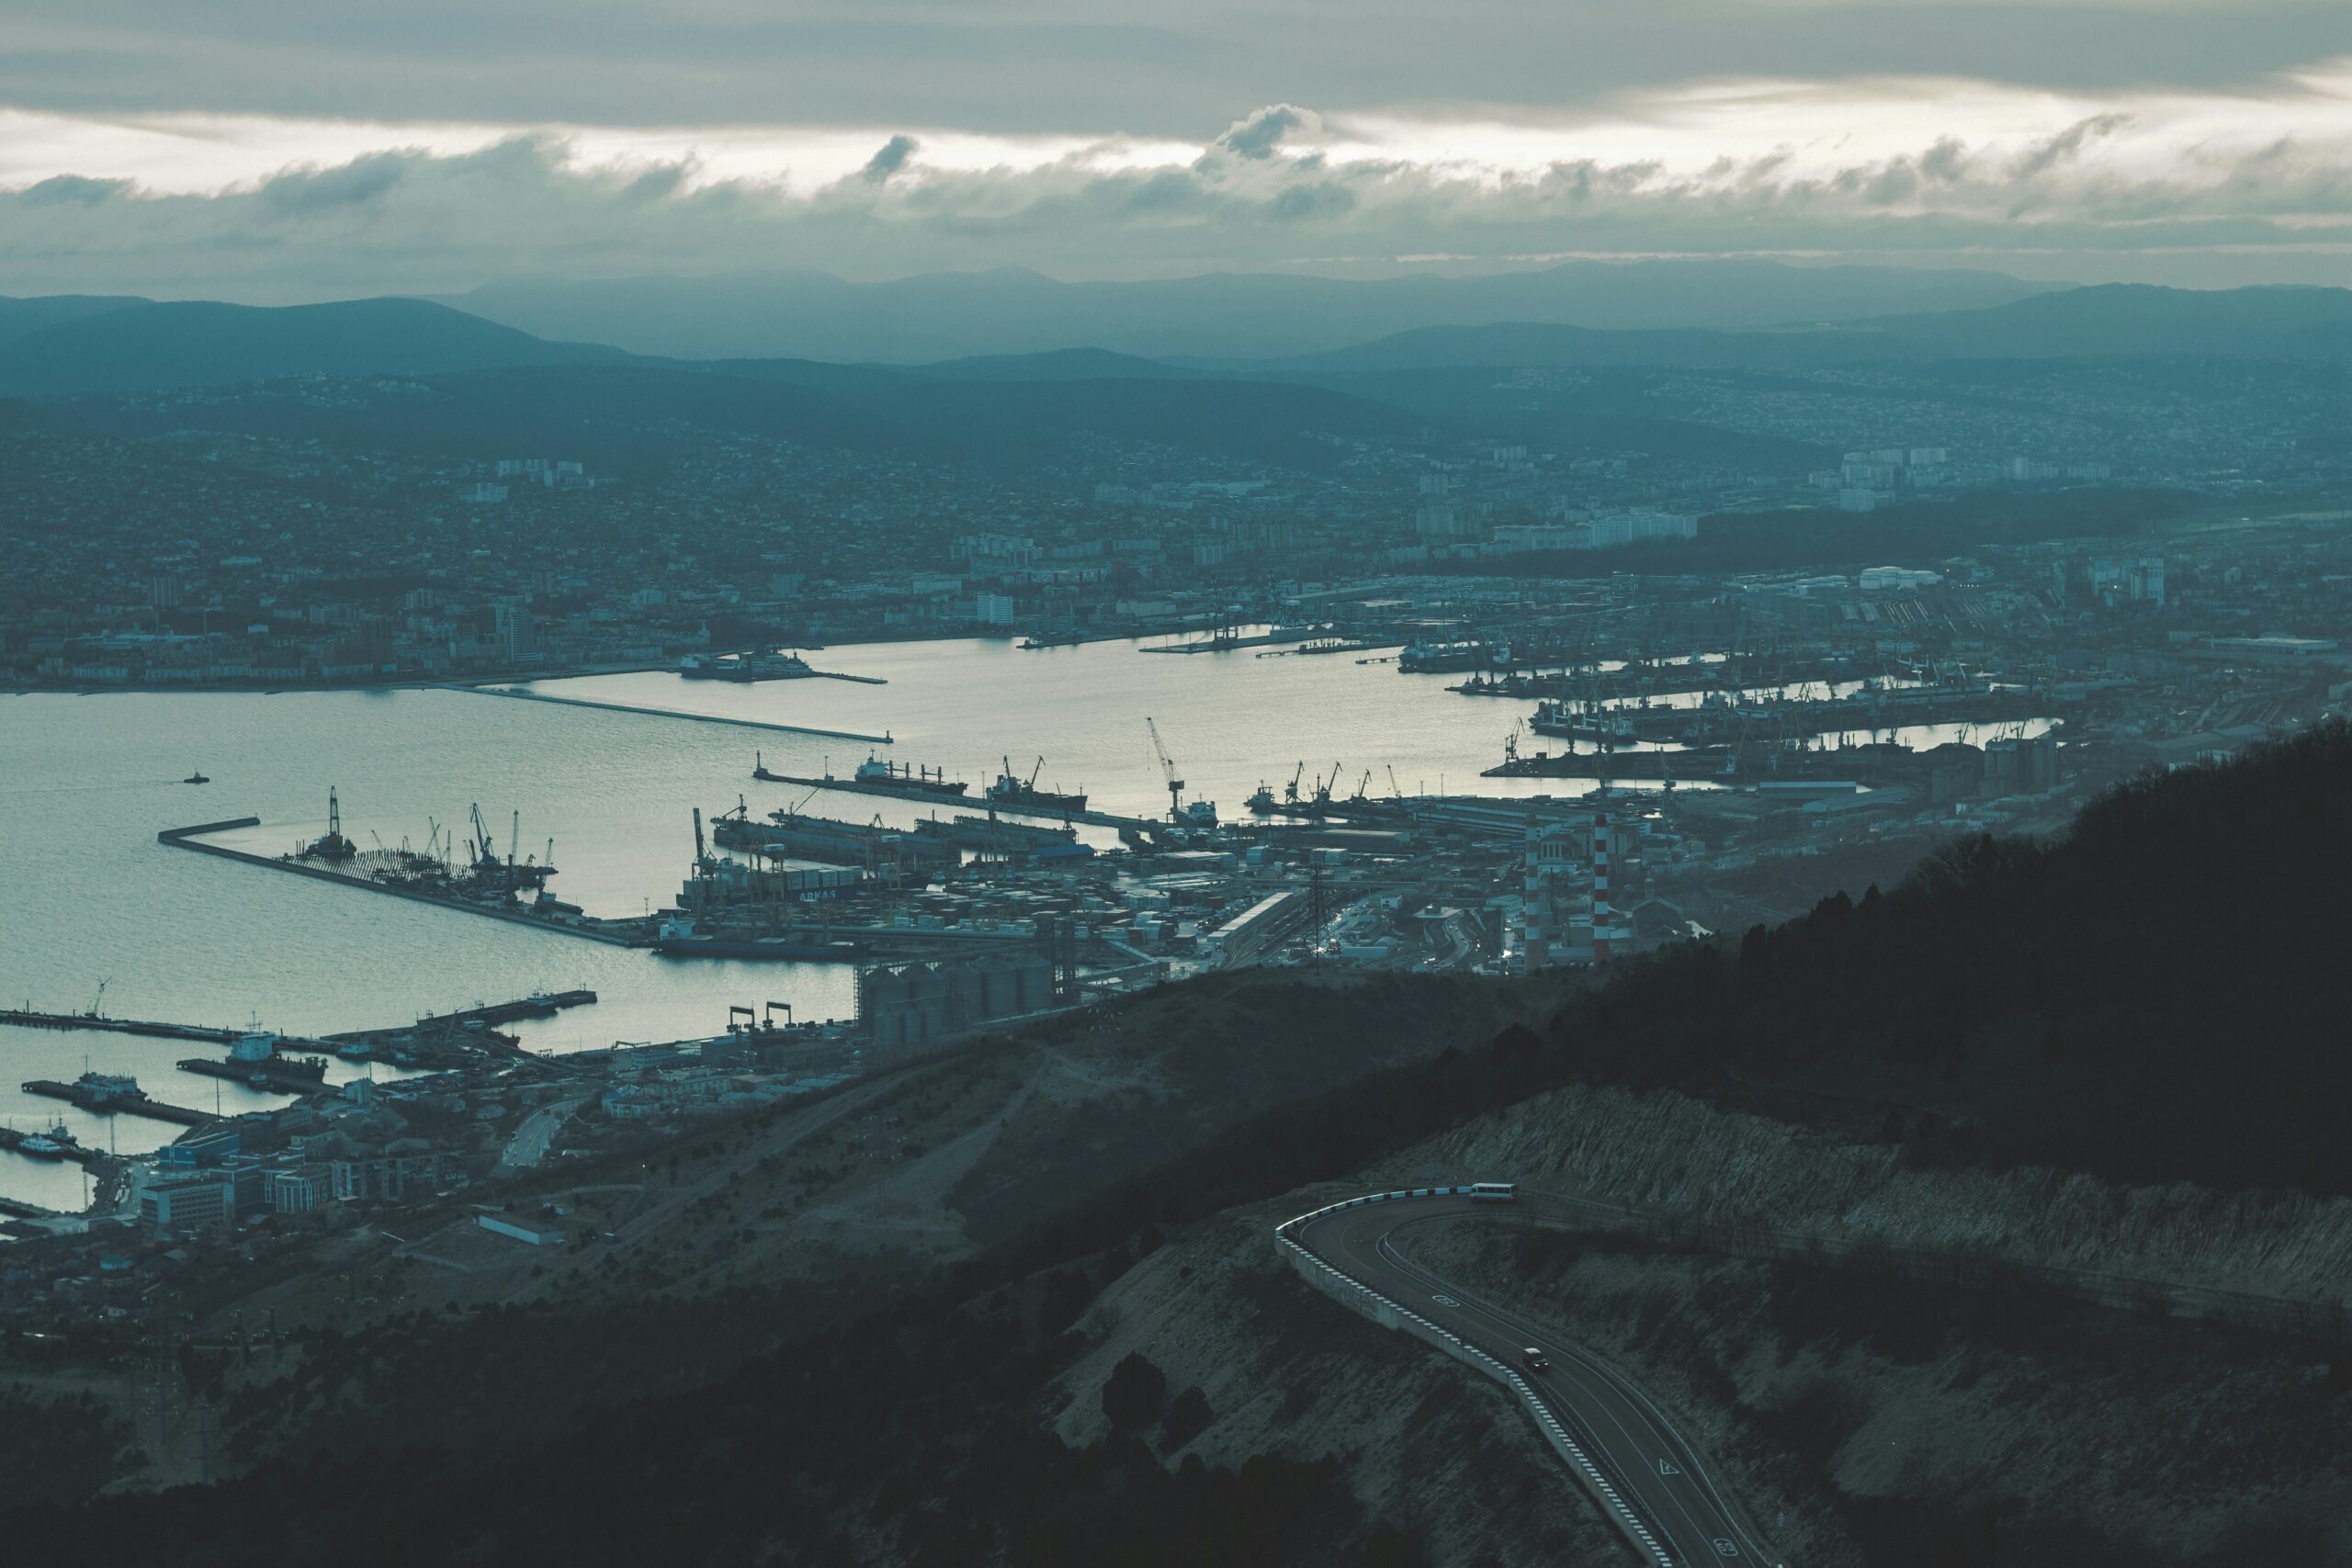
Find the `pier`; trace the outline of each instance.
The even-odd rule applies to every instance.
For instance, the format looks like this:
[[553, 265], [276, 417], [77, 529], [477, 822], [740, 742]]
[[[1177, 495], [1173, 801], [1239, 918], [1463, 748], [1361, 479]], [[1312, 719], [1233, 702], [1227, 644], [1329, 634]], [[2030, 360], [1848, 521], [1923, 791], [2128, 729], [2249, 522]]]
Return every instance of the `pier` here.
[[[641, 946], [648, 929], [643, 920], [605, 920], [590, 916], [551, 917], [533, 913], [528, 906], [498, 906], [381, 880], [358, 876], [287, 857], [274, 857], [203, 841], [203, 835], [260, 826], [259, 818], [248, 817], [159, 831], [157, 839], [163, 844], [276, 871], [403, 898], [441, 908], [463, 911], [538, 930], [621, 946]], [[234, 1040], [235, 1031], [178, 1038]], [[85, 1027], [78, 1023], [60, 1023], [48, 1027]]]
[[30, 1080], [19, 1086], [24, 1093], [62, 1100], [93, 1114], [129, 1114], [186, 1126], [198, 1126], [221, 1119], [214, 1113], [153, 1100], [142, 1091], [135, 1094], [100, 1094], [77, 1085], [48, 1080]]
[[[56, 1030], [90, 1030], [161, 1038], [227, 1043], [238, 1038], [239, 1031], [146, 1021], [116, 1019], [92, 1012], [71, 1014], [19, 1010], [0, 1010], [0, 1024]], [[234, 824], [215, 824], [210, 827], [255, 825], [256, 818]], [[207, 831], [209, 828], [185, 831]]]
[[975, 795], [927, 791], [900, 784], [868, 784], [849, 777], [778, 774], [758, 764], [752, 776], [758, 781], [905, 800], [925, 805], [956, 807], [979, 813], [1042, 818], [1051, 821], [1145, 831], [1166, 826], [1163, 822], [1092, 810], [1072, 811], [1018, 806], [991, 800], [984, 794]]
[[305, 1096], [321, 1092], [324, 1086], [323, 1063], [317, 1073], [285, 1065], [275, 1058], [252, 1060], [192, 1058], [177, 1062], [178, 1070], [278, 1093]]
[[13, 1128], [0, 1127], [0, 1148], [19, 1153], [29, 1158], [70, 1161], [95, 1171], [103, 1171], [120, 1163], [117, 1157], [105, 1152], [85, 1148], [76, 1143], [66, 1143], [53, 1154], [26, 1150], [25, 1145], [32, 1137], [51, 1135], [28, 1134]]
[[[876, 735], [783, 723], [560, 695], [491, 685], [455, 685], [447, 689], [486, 695], [692, 722], [725, 725], [814, 738], [844, 739], [876, 745], [893, 744], [889, 734]], [[876, 678], [837, 676], [832, 678], [876, 683]]]

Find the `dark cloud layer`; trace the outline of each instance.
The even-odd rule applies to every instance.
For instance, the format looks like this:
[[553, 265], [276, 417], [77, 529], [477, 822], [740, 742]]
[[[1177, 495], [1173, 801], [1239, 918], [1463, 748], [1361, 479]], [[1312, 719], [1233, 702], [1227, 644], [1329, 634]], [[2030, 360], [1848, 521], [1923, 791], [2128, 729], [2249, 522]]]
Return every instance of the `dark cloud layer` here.
[[[2272, 276], [2352, 283], [2352, 174], [2334, 146], [2284, 139], [2249, 153], [2132, 176], [2087, 162], [2089, 151], [2130, 129], [2085, 119], [2018, 153], [1939, 137], [1894, 155], [1809, 172], [1780, 152], [1679, 174], [1654, 161], [1564, 158], [1530, 172], [1461, 171], [1380, 157], [1346, 160], [1280, 151], [1281, 136], [1306, 112], [1280, 105], [1242, 118], [1194, 161], [1125, 168], [1076, 156], [1033, 168], [940, 169], [915, 161], [913, 137], [895, 136], [863, 167], [816, 191], [792, 195], [767, 184], [702, 181], [690, 163], [624, 169], [582, 164], [560, 138], [526, 134], [461, 156], [386, 152], [212, 195], [149, 195], [107, 181], [57, 179], [0, 197], [0, 271], [18, 292], [111, 289], [268, 299], [389, 292], [454, 292], [504, 275], [711, 274], [803, 265], [868, 276], [1016, 263], [1077, 277], [1331, 264], [1336, 259], [1440, 255], [1490, 262], [1565, 254], [1805, 254], [1959, 262], [2044, 276], [2165, 277], [2221, 283]], [[2214, 257], [2241, 268], [2238, 277], [2213, 274]]]
[[798, 0], [787, 6], [732, 0], [414, 0], [397, 13], [305, 0], [14, 0], [0, 37], [0, 104], [84, 112], [199, 110], [536, 124], [900, 123], [995, 132], [1190, 134], [1204, 117], [1235, 118], [1261, 104], [1477, 106], [1544, 112], [1696, 76], [1775, 76], [1799, 80], [1927, 73], [2080, 90], [2238, 86], [2352, 51], [2352, 6], [2334, 0], [1031, 0], [1017, 8], [933, 0]]

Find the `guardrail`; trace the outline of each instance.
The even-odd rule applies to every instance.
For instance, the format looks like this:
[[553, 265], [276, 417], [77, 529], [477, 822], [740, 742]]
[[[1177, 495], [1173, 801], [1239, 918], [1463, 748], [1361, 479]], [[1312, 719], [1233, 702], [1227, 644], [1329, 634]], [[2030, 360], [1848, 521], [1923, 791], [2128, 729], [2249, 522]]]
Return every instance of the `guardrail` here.
[[1410, 1190], [1362, 1196], [1293, 1217], [1275, 1227], [1274, 1236], [1299, 1272], [1312, 1284], [1385, 1327], [1399, 1329], [1505, 1384], [1527, 1405], [1545, 1440], [1558, 1452], [1612, 1523], [1645, 1559], [1663, 1568], [1672, 1568], [1672, 1562], [1646, 1525], [1586, 1453], [1559, 1416], [1515, 1369], [1335, 1268], [1289, 1234], [1295, 1228], [1340, 1211], [1378, 1202], [1431, 1197], [1472, 1196], [1473, 1188], [1463, 1186]]

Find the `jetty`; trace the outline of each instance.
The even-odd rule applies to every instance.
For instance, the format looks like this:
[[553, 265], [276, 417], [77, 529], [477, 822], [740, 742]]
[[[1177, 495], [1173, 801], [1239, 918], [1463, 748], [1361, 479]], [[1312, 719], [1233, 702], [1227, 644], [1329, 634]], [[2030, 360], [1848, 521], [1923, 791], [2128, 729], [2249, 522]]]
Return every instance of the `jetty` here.
[[[447, 689], [486, 695], [692, 722], [716, 724], [809, 737], [843, 739], [876, 745], [893, 744], [890, 734], [876, 735], [799, 725], [554, 694], [492, 685], [454, 685]], [[838, 676], [832, 678], [867, 682], [875, 678]]]
[[[160, 1038], [225, 1043], [235, 1041], [241, 1032], [220, 1028], [107, 1017], [93, 1011], [79, 1013], [57, 1013], [22, 1010], [0, 1010], [0, 1024], [56, 1030], [89, 1030]], [[253, 826], [258, 819], [247, 819], [237, 826]], [[187, 831], [204, 831], [209, 829], [195, 829]]]
[[[619, 946], [640, 946], [650, 940], [650, 925], [642, 919], [605, 919], [580, 914], [537, 914], [529, 904], [494, 903], [360, 874], [289, 856], [270, 856], [205, 841], [206, 835], [260, 826], [258, 817], [246, 817], [159, 831], [160, 843], [266, 869], [499, 919], [551, 933], [567, 935]], [[222, 1032], [217, 1034], [175, 1036], [232, 1041], [238, 1032]], [[66, 1023], [49, 1027], [84, 1027], [88, 1025]]]
[[85, 1085], [39, 1079], [24, 1082], [19, 1088], [28, 1094], [62, 1100], [93, 1114], [129, 1114], [186, 1126], [199, 1126], [220, 1119], [215, 1113], [154, 1100], [134, 1086], [130, 1090], [111, 1092], [91, 1089]]

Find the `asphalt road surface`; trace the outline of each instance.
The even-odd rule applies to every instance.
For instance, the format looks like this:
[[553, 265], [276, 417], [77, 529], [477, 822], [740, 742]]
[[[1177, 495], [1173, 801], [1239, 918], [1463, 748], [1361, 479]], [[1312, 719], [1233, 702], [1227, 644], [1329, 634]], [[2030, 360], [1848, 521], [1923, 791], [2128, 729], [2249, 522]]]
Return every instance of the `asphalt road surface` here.
[[[1296, 1225], [1286, 1233], [1332, 1268], [1518, 1371], [1627, 1502], [1676, 1565], [1738, 1563], [1770, 1568], [1780, 1562], [1755, 1535], [1696, 1450], [1664, 1412], [1623, 1375], [1552, 1331], [1487, 1303], [1413, 1262], [1402, 1245], [1421, 1226], [1507, 1219], [1572, 1224], [1579, 1219], [1577, 1201], [1522, 1193], [1510, 1202], [1486, 1202], [1461, 1197], [1403, 1198], [1341, 1209]], [[1530, 1365], [1527, 1348], [1536, 1348], [1549, 1363], [1542, 1371]]]

